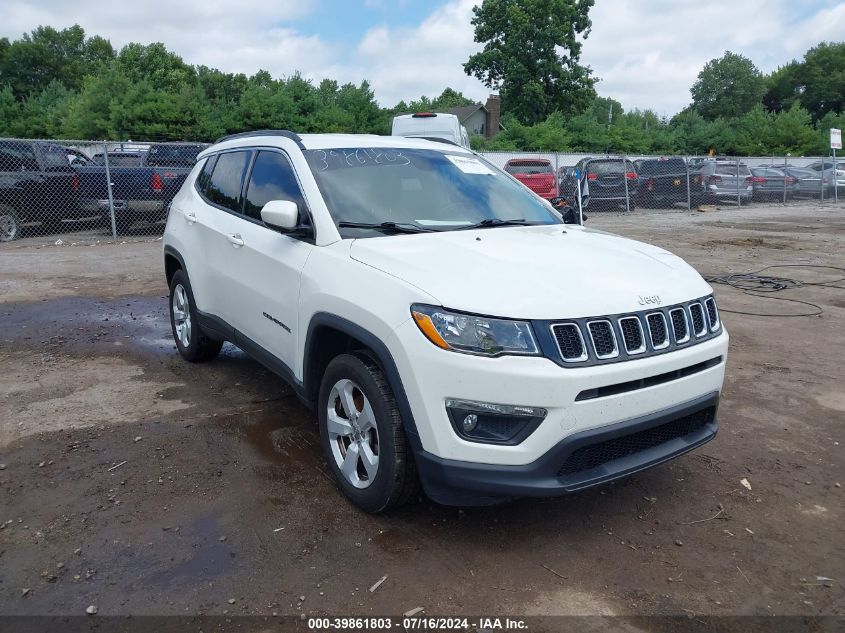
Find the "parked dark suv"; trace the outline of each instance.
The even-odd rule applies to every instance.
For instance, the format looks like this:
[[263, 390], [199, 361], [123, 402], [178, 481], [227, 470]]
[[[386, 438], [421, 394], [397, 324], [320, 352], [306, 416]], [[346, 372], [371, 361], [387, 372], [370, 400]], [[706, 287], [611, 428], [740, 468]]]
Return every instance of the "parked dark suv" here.
[[639, 178], [639, 192], [638, 203], [643, 206], [652, 208], [661, 207], [672, 207], [679, 203], [686, 205], [688, 202], [695, 204], [701, 196], [697, 195], [692, 199], [689, 195], [689, 190], [697, 192], [701, 189], [701, 174], [696, 170], [689, 172], [685, 161], [681, 158], [663, 158], [659, 159], [643, 159], [634, 162]]
[[47, 226], [59, 227], [63, 219], [75, 219], [80, 217], [78, 198], [79, 181], [74, 168], [70, 165], [66, 149], [54, 143], [35, 141], [1, 140], [0, 145], [0, 242], [10, 241], [20, 237], [21, 224], [31, 221], [38, 221]]
[[[620, 207], [633, 210], [636, 206], [639, 187], [638, 176], [633, 161], [616, 158], [584, 158], [578, 162], [560, 185], [559, 192], [562, 197], [574, 200], [577, 195], [577, 186], [589, 192], [589, 206], [593, 209]], [[626, 193], [629, 201], [626, 207]]]

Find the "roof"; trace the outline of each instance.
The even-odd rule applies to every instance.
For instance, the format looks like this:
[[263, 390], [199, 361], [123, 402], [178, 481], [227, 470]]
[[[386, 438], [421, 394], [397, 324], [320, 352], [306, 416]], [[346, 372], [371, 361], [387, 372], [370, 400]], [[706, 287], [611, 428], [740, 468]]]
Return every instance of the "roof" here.
[[455, 115], [462, 123], [469, 117], [480, 109], [484, 109], [486, 113], [486, 108], [480, 104], [474, 104], [466, 106], [461, 106], [447, 109], [446, 112]]
[[[304, 134], [300, 136], [304, 149], [359, 148], [389, 148], [430, 149], [442, 151], [471, 153], [470, 151], [459, 146], [446, 144], [417, 138], [358, 134]], [[274, 147], [289, 148], [296, 143], [289, 136], [264, 134], [254, 136], [244, 135], [217, 143], [201, 152], [198, 158], [203, 158], [210, 152], [225, 149], [260, 145]]]

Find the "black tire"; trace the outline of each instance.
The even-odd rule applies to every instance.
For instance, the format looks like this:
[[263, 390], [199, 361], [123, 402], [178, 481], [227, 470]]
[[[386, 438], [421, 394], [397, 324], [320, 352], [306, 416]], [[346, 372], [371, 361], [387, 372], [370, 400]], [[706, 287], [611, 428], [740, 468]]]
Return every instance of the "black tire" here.
[[[197, 317], [194, 296], [186, 273], [180, 269], [174, 274], [170, 284], [169, 303], [169, 310], [172, 332], [178, 351], [184, 359], [190, 362], [204, 362], [214, 359], [218, 354], [223, 344], [223, 340], [216, 340], [206, 335], [200, 328]], [[187, 299], [188, 330], [185, 343], [177, 332], [177, 319], [174, 313], [174, 296], [181, 287]]]
[[[326, 460], [342, 492], [354, 504], [367, 513], [382, 513], [400, 506], [414, 499], [419, 493], [420, 485], [412, 452], [405, 435], [401, 416], [392, 391], [380, 367], [369, 355], [359, 353], [336, 356], [329, 364], [323, 376], [318, 399], [318, 417], [321, 441]], [[351, 380], [369, 402], [374, 415], [378, 442], [378, 467], [375, 475], [365, 488], [359, 488], [352, 484], [343, 473], [333, 453], [332, 443], [338, 440], [330, 437], [328, 426], [329, 401], [334, 386], [344, 380]]]
[[11, 242], [20, 237], [21, 229], [21, 221], [19, 216], [13, 208], [7, 205], [0, 204], [0, 242]]

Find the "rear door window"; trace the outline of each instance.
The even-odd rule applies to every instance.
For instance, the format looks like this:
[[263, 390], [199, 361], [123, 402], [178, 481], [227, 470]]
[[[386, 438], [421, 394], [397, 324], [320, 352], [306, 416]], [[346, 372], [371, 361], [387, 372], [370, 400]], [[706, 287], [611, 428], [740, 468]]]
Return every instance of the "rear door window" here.
[[291, 201], [297, 204], [301, 217], [305, 216], [305, 203], [293, 169], [287, 157], [281, 153], [273, 151], [259, 151], [253, 166], [246, 192], [244, 203], [243, 214], [252, 219], [261, 220], [261, 210], [267, 202], [275, 200]]
[[208, 185], [205, 190], [205, 196], [211, 202], [234, 212], [240, 212], [241, 192], [244, 177], [251, 155], [251, 151], [235, 151], [221, 154], [216, 161]]

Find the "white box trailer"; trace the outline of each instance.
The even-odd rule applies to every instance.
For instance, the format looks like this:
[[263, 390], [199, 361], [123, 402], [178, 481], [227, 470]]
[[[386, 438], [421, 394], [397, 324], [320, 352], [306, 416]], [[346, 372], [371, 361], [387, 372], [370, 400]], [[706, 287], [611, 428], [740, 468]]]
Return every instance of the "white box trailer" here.
[[466, 148], [470, 147], [468, 132], [456, 115], [446, 113], [420, 112], [412, 114], [394, 116], [391, 136], [398, 136], [420, 138], [437, 138], [444, 139]]

